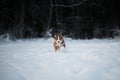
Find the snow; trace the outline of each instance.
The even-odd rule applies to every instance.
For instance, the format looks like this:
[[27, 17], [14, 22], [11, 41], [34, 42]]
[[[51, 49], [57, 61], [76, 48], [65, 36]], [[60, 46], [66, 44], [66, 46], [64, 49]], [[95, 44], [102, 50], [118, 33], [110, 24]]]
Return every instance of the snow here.
[[26, 40], [8, 41], [10, 40], [4, 41], [0, 41], [0, 80], [120, 80], [120, 40], [112, 39], [107, 39], [99, 40], [95, 39], [91, 40], [74, 40], [67, 38], [65, 38], [66, 46], [66, 48], [62, 48], [61, 51], [57, 52], [54, 51], [53, 43], [53, 39], [51, 38], [46, 40], [44, 39], [34, 39]]

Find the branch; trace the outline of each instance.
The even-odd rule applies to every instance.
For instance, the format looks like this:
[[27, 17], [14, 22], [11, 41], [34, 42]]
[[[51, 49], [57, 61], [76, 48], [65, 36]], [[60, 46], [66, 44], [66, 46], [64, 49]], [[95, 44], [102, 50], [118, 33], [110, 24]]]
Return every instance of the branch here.
[[52, 6], [63, 7], [72, 7], [81, 5], [83, 2], [84, 2], [88, 0], [82, 0], [81, 2], [69, 5], [65, 5], [55, 4]]
[[104, 8], [101, 4], [93, 3], [89, 6], [96, 6], [101, 8], [104, 9]]

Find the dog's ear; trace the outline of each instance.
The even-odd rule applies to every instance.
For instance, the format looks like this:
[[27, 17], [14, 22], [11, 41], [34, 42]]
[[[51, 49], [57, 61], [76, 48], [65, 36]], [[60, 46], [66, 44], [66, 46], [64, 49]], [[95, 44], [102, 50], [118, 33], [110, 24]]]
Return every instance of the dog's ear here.
[[60, 36], [62, 36], [62, 32], [60, 32]]
[[54, 36], [55, 39], [56, 35], [56, 33]]

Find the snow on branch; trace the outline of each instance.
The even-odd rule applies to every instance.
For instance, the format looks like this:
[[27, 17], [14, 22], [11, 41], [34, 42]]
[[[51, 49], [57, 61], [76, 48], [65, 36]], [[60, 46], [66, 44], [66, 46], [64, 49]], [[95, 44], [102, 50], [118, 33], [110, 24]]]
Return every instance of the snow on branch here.
[[82, 0], [82, 1], [74, 4], [66, 5], [58, 4], [54, 4], [54, 6], [63, 7], [72, 7], [81, 5], [83, 2], [88, 1], [86, 0]]

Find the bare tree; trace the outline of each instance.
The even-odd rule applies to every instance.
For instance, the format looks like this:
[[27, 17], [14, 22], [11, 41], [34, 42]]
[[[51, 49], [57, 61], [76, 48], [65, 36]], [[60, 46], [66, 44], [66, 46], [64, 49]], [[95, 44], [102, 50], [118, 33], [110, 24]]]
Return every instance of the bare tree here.
[[[50, 11], [48, 23], [47, 27], [46, 32], [50, 30], [50, 26], [52, 18], [53, 11], [54, 7], [69, 7], [73, 8], [71, 9], [74, 10], [74, 6], [78, 6], [82, 4], [84, 2], [88, 0], [83, 0], [77, 3], [67, 5], [63, 5], [62, 2], [62, 0], [59, 1], [60, 3], [57, 2], [57, 0], [55, 0], [55, 3], [53, 5], [53, 0], [50, 0]], [[58, 14], [58, 10], [59, 9], [55, 8], [56, 10], [55, 9], [56, 15], [55, 14], [57, 22], [59, 25]], [[70, 4], [71, 3], [73, 3], [73, 0], [71, 0]], [[47, 35], [47, 34], [46, 33], [46, 35]]]
[[[20, 15], [18, 19], [20, 20], [18, 20], [19, 22], [17, 25], [17, 29], [15, 28], [16, 29], [14, 33], [17, 37], [22, 38], [23, 38], [24, 28], [25, 30], [24, 26], [24, 22], [25, 14], [25, 0], [21, 0], [20, 12], [19, 16]], [[15, 22], [15, 24], [16, 24], [16, 23]]]
[[51, 20], [52, 20], [53, 9], [54, 5], [53, 7], [53, 2], [54, 1], [50, 0], [50, 10], [48, 23], [47, 27], [45, 31], [45, 38], [49, 38], [47, 37], [51, 36], [50, 33], [52, 30], [53, 29], [50, 29]]

